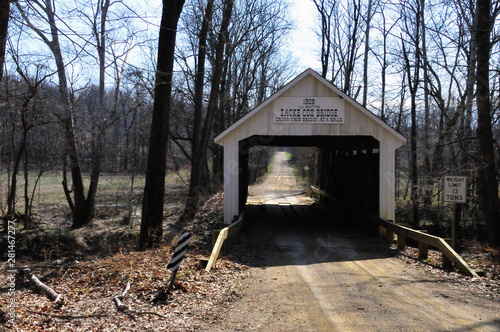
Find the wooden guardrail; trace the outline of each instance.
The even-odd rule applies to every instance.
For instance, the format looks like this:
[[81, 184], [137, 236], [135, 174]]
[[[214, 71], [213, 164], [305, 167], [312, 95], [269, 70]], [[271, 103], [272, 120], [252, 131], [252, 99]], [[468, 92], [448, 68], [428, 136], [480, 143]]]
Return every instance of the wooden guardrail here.
[[380, 230], [380, 235], [390, 242], [394, 241], [394, 233], [397, 237], [398, 249], [404, 249], [406, 245], [406, 240], [411, 239], [418, 242], [419, 254], [419, 258], [427, 258], [427, 251], [429, 246], [438, 249], [442, 254], [442, 264], [444, 268], [448, 268], [453, 265], [464, 274], [478, 277], [477, 273], [465, 262], [443, 238], [424, 233], [383, 219], [363, 211], [356, 210], [352, 207], [346, 205], [322, 190], [311, 186], [311, 194], [314, 196], [323, 196], [336, 204], [355, 211], [360, 216], [368, 221], [378, 225]]
[[243, 212], [233, 223], [219, 231], [216, 242], [214, 244], [210, 258], [205, 269], [208, 273], [210, 271], [213, 265], [217, 259], [221, 249], [225, 241], [229, 241], [234, 240], [235, 236], [239, 233], [243, 225]]

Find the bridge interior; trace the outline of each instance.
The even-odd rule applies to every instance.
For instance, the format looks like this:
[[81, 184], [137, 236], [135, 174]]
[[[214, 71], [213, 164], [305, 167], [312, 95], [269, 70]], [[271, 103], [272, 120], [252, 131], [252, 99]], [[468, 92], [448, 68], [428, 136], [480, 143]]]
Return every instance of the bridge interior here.
[[[348, 218], [338, 217], [344, 214], [345, 206], [355, 211], [362, 210], [379, 215], [379, 142], [371, 136], [270, 136], [255, 135], [239, 142], [239, 163], [240, 167], [239, 180], [239, 196], [240, 212], [244, 209], [247, 203], [249, 194], [249, 159], [251, 148], [258, 146], [289, 147], [314, 147], [318, 149], [317, 159], [314, 163], [310, 160], [298, 161], [306, 165], [316, 164], [316, 169], [310, 171], [317, 173], [315, 186], [329, 194], [327, 198], [323, 198], [323, 203], [332, 207], [337, 213], [336, 223], [340, 221], [351, 226], [366, 228], [370, 226], [361, 223], [354, 217]], [[292, 220], [298, 220], [305, 209], [312, 209], [304, 204], [296, 204], [294, 200], [280, 200], [279, 196], [275, 201], [263, 201], [262, 204], [281, 205], [281, 210], [287, 205], [298, 205], [293, 209], [295, 216]], [[280, 220], [280, 216], [275, 216], [276, 223]], [[276, 183], [278, 178], [268, 180]], [[275, 190], [270, 187], [262, 190]], [[280, 185], [278, 182], [273, 185]], [[301, 211], [298, 216], [297, 211]]]

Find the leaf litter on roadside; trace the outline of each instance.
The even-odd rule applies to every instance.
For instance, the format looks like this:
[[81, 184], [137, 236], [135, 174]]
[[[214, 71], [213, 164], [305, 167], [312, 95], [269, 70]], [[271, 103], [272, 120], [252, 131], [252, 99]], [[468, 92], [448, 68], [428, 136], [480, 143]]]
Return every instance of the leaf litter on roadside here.
[[[16, 314], [15, 326], [4, 325], [23, 331], [134, 331], [138, 330], [165, 331], [185, 331], [196, 330], [218, 319], [217, 306], [226, 303], [234, 298], [243, 279], [247, 277], [249, 272], [247, 267], [221, 257], [210, 273], [204, 271], [200, 262], [200, 254], [206, 254], [212, 231], [221, 225], [222, 205], [222, 194], [218, 194], [206, 202], [189, 228], [195, 238], [179, 269], [173, 289], [166, 293], [172, 274], [165, 268], [172, 255], [172, 248], [168, 246], [142, 252], [123, 252], [107, 257], [84, 262], [74, 260], [66, 264], [33, 264], [39, 266], [34, 271], [42, 281], [65, 296], [66, 302], [61, 305], [54, 304], [47, 296], [25, 281], [19, 282], [15, 290]], [[112, 300], [121, 294], [128, 282], [131, 286], [125, 296], [121, 297], [121, 303], [130, 310], [120, 311]], [[7, 275], [1, 274], [0, 282], [7, 284]], [[158, 298], [161, 293], [166, 295], [162, 298]]]

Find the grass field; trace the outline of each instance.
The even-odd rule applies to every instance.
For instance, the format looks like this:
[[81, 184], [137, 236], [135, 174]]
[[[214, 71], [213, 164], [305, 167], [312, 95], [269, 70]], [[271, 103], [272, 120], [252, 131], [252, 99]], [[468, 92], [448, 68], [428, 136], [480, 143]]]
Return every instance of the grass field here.
[[[145, 180], [143, 175], [134, 177], [132, 187], [132, 176], [122, 174], [101, 174], [96, 201], [96, 210], [94, 219], [89, 225], [81, 229], [71, 230], [71, 214], [62, 187], [62, 172], [46, 172], [39, 180], [33, 196], [33, 219], [35, 227], [29, 230], [24, 230], [22, 222], [16, 223], [17, 252], [19, 256], [40, 260], [48, 260], [68, 255], [86, 256], [105, 255], [119, 251], [125, 248], [131, 249], [135, 247], [140, 222], [142, 202], [142, 196]], [[186, 182], [189, 178], [188, 170], [184, 170], [180, 174], [172, 172], [166, 176], [166, 201], [164, 214], [167, 220], [166, 224], [176, 220], [182, 211], [184, 200], [184, 195], [187, 190]], [[8, 177], [4, 172], [0, 177], [0, 214], [5, 215], [7, 208]], [[24, 214], [24, 178], [20, 177], [17, 186], [16, 212]], [[30, 174], [30, 187], [29, 191], [31, 196], [36, 178], [36, 174]], [[131, 224], [123, 223], [124, 217], [129, 214], [129, 207], [131, 215]], [[85, 184], [87, 189], [89, 184], [88, 175]], [[5, 254], [2, 249], [0, 256]]]
[[[135, 200], [142, 195], [145, 179], [144, 175], [136, 175], [133, 180], [133, 188], [131, 175], [115, 174], [103, 174], [100, 178], [96, 202], [98, 209], [104, 207], [108, 209], [113, 207], [117, 208], [121, 208], [127, 205], [130, 199]], [[68, 205], [64, 193], [62, 185], [62, 172], [48, 172], [41, 175], [33, 194], [33, 187], [37, 179], [37, 173], [30, 173], [29, 195], [33, 200], [33, 212], [40, 214], [53, 214], [62, 212], [68, 209]], [[181, 189], [185, 187], [185, 183], [188, 179], [188, 172], [185, 170], [178, 174], [173, 172], [168, 174], [166, 178], [166, 186], [167, 192], [173, 189]], [[0, 173], [0, 213], [5, 214], [7, 209], [8, 177], [6, 173]], [[16, 210], [19, 211], [24, 211], [24, 178], [18, 176]], [[88, 175], [84, 175], [85, 180], [84, 184], [87, 189], [89, 184], [89, 179]]]

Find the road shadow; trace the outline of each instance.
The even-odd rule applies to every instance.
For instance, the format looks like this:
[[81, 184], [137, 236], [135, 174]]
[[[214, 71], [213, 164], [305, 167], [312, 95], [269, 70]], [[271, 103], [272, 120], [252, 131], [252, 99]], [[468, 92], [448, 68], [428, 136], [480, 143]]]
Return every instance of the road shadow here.
[[245, 223], [237, 241], [231, 245], [231, 257], [249, 266], [262, 267], [293, 265], [307, 265], [331, 262], [351, 261], [381, 259], [393, 257], [395, 253], [386, 242], [378, 238], [375, 229], [343, 211], [330, 208], [317, 203], [310, 205], [294, 205], [284, 204], [262, 205], [247, 205], [245, 209]]

